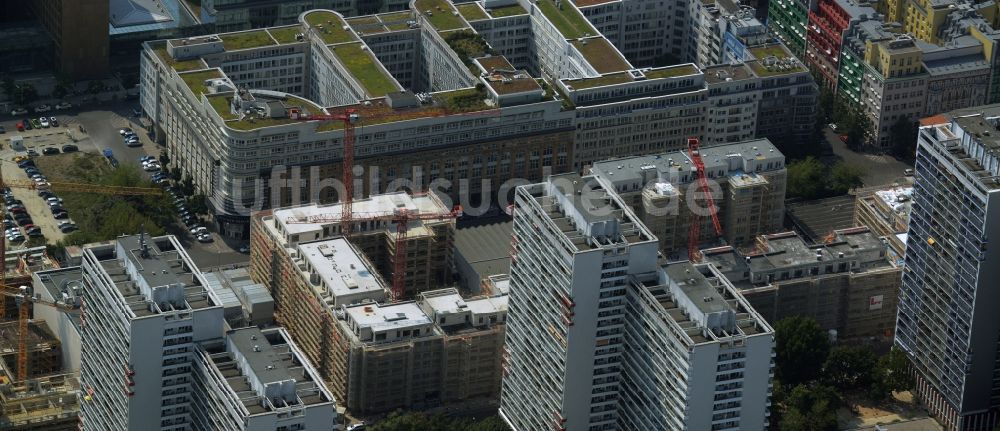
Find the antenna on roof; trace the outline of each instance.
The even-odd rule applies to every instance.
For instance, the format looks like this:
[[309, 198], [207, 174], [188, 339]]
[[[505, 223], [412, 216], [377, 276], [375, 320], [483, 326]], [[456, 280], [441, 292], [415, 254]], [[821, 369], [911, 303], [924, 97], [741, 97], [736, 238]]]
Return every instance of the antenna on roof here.
[[140, 246], [140, 256], [144, 259], [149, 258], [150, 256], [148, 245], [146, 240], [145, 233], [144, 223], [140, 225], [140, 236], [139, 240]]

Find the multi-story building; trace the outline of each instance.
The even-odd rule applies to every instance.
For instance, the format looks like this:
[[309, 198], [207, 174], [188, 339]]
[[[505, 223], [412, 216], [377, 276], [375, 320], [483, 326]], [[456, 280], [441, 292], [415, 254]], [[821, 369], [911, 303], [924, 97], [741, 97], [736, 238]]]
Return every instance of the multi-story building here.
[[867, 3], [860, 3], [853, 0], [818, 0], [810, 9], [808, 17], [807, 45], [806, 52], [807, 64], [823, 78], [820, 84], [834, 90], [838, 82], [839, 61], [845, 32], [853, 21], [866, 19], [875, 15], [875, 10], [869, 7]]
[[[544, 172], [567, 172], [606, 158], [683, 148], [686, 137], [702, 135], [708, 98], [704, 75], [692, 64], [653, 68], [635, 67], [571, 3], [537, 2], [466, 3], [457, 6], [437, 0], [420, 0], [412, 10], [345, 19], [335, 12], [318, 10], [302, 14], [296, 26], [146, 43], [142, 54], [141, 105], [170, 154], [200, 192], [208, 196], [221, 232], [234, 238], [249, 236], [249, 210], [310, 200], [333, 201], [337, 188], [311, 184], [317, 179], [340, 178], [343, 126], [337, 121], [302, 121], [309, 115], [337, 114], [353, 108], [359, 116], [355, 142], [356, 162], [366, 169], [360, 192], [373, 193], [391, 179], [410, 179], [422, 186], [439, 179], [451, 185], [443, 190], [454, 198], [469, 196], [472, 201], [496, 191], [510, 177], [540, 181]], [[790, 105], [782, 98], [763, 103], [761, 111], [781, 117], [757, 123], [775, 125], [754, 132], [781, 134], [769, 138], [797, 143], [800, 130], [787, 128], [788, 109], [796, 109], [796, 121], [812, 114], [803, 103]], [[794, 69], [778, 54], [758, 57], [765, 83], [774, 83], [778, 97], [783, 86], [804, 84], [798, 76], [783, 77]], [[298, 190], [292, 191], [271, 184], [273, 168], [296, 165], [300, 170], [283, 174]], [[489, 52], [503, 53], [504, 58], [487, 57]]]
[[108, 28], [110, 19], [109, 4], [108, 0], [60, 0], [42, 1], [28, 1], [26, 6], [30, 8], [54, 42], [53, 62], [58, 72], [77, 80], [102, 79], [109, 75], [109, 35]]
[[1000, 165], [995, 154], [1000, 145], [1000, 105], [989, 105], [950, 112], [943, 123], [921, 127], [918, 134], [913, 201], [911, 208], [895, 342], [909, 357], [917, 378], [915, 392], [938, 421], [948, 430], [973, 431], [993, 429], [1000, 421], [1000, 390], [997, 341], [1000, 336], [1000, 321], [994, 317], [994, 306], [1000, 299], [1000, 292], [995, 288], [1000, 276], [1000, 250], [988, 241], [1000, 234], [1000, 212], [996, 208], [1000, 195]]
[[893, 39], [866, 43], [865, 62], [869, 66], [862, 80], [861, 88], [862, 98], [861, 106], [872, 126], [866, 141], [876, 149], [886, 150], [892, 145], [890, 133], [897, 122], [917, 118], [925, 111], [926, 93], [928, 76], [922, 65], [923, 52], [911, 36], [901, 35]]
[[660, 266], [657, 255], [658, 241], [615, 191], [596, 178], [567, 174], [550, 176], [547, 182], [517, 188], [514, 210], [514, 232], [506, 363], [500, 410], [501, 418], [516, 431], [556, 428], [573, 431], [596, 429], [730, 429], [763, 430], [767, 423], [773, 332], [724, 277], [709, 265], [694, 266], [687, 262]]
[[[741, 245], [752, 242], [756, 236], [782, 229], [786, 183], [785, 156], [766, 139], [727, 144], [704, 145], [700, 149], [707, 177], [718, 185], [720, 193], [714, 195], [725, 243]], [[594, 165], [590, 171], [607, 189], [615, 191], [659, 241], [660, 250], [667, 256], [678, 256], [686, 250], [690, 226], [697, 210], [701, 210], [704, 202], [690, 202], [688, 196], [696, 191], [697, 184], [690, 156], [686, 150], [669, 153], [608, 160]], [[709, 217], [701, 217], [701, 235], [699, 239], [702, 244], [711, 244], [719, 240]]]
[[353, 412], [364, 413], [385, 412], [400, 408], [423, 408], [474, 400], [492, 402], [499, 397], [502, 372], [501, 364], [508, 297], [504, 294], [463, 299], [455, 288], [423, 292], [415, 302], [376, 303], [356, 304], [342, 307], [336, 312], [344, 316], [335, 322], [339, 336], [333, 338], [329, 349], [335, 358], [335, 376], [331, 384], [335, 391], [344, 391], [345, 406]]
[[767, 25], [784, 44], [799, 58], [805, 58], [806, 52], [807, 25], [809, 21], [810, 0], [774, 0], [768, 2], [768, 16]]
[[[255, 216], [252, 237], [251, 262], [261, 261], [262, 265], [251, 265], [251, 277], [268, 287], [275, 299], [277, 308], [294, 311], [281, 303], [288, 297], [286, 291], [305, 289], [317, 280], [326, 280], [323, 284], [328, 291], [323, 295], [337, 300], [330, 305], [338, 306], [366, 301], [380, 301], [384, 299], [379, 274], [389, 278], [395, 269], [397, 226], [390, 216], [402, 209], [421, 215], [441, 215], [440, 219], [410, 220], [406, 234], [405, 295], [411, 297], [421, 291], [435, 288], [451, 280], [452, 250], [455, 221], [450, 209], [433, 193], [411, 196], [403, 191], [353, 201], [354, 219], [350, 229], [351, 243], [339, 238], [345, 232], [340, 219], [341, 204], [318, 205], [314, 204], [274, 209]], [[353, 282], [341, 280], [340, 269], [330, 267], [337, 250], [356, 255], [355, 247], [363, 254], [362, 261], [340, 263], [358, 268], [359, 274]], [[334, 290], [333, 285], [342, 285], [343, 291]], [[379, 219], [364, 219], [365, 215]]]
[[906, 234], [912, 202], [913, 188], [900, 186], [858, 190], [856, 194], [855, 215], [854, 219], [856, 226], [868, 226], [875, 235], [883, 238], [888, 242], [890, 258], [896, 260], [901, 266], [906, 244]]
[[[281, 427], [304, 429], [308, 427], [337, 428], [334, 400], [297, 349], [279, 330], [269, 330], [266, 335], [255, 329], [224, 332], [223, 310], [204, 278], [176, 238], [136, 236], [119, 237], [113, 243], [85, 247], [82, 259], [83, 284], [82, 299], [86, 309], [86, 325], [81, 325], [81, 388], [88, 394], [80, 413], [83, 430], [123, 430], [130, 429], [185, 430], [193, 429], [272, 430]], [[206, 343], [225, 344], [223, 348], [209, 347]]]
[[686, 19], [687, 3], [675, 0], [663, 2], [647, 0], [627, 3], [621, 0], [587, 0], [574, 2], [581, 12], [592, 24], [599, 33], [603, 35], [611, 42], [634, 64], [641, 66], [658, 66], [686, 61], [684, 49], [687, 43], [689, 32], [696, 31], [689, 26]]
[[769, 322], [776, 322], [789, 316], [807, 316], [816, 320], [824, 330], [834, 331], [840, 339], [873, 338], [890, 342], [895, 322], [901, 267], [889, 254], [881, 238], [865, 227], [834, 231], [824, 243], [810, 244], [793, 232], [763, 235], [758, 237], [755, 245], [747, 251], [728, 246], [702, 250], [704, 260], [713, 264], [736, 286], [751, 305]]
[[756, 16], [754, 8], [727, 0], [708, 0], [690, 3], [692, 35], [690, 45], [687, 49], [690, 59], [702, 68], [720, 64], [729, 64], [754, 58], [747, 51], [749, 47], [763, 45], [774, 41], [768, 29]]

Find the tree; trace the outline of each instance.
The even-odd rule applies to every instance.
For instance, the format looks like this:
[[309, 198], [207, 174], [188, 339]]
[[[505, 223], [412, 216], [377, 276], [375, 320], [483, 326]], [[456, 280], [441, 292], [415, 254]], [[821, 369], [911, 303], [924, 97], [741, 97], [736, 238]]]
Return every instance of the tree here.
[[816, 321], [811, 318], [799, 316], [794, 316], [780, 320], [775, 326], [776, 350], [776, 378], [786, 385], [793, 386], [814, 381], [820, 377], [823, 364], [826, 360], [830, 350], [829, 338]]
[[850, 165], [842, 161], [835, 164], [831, 169], [829, 173], [829, 178], [827, 183], [831, 193], [835, 195], [841, 195], [846, 193], [863, 185], [862, 177], [866, 173], [863, 169], [856, 166]]
[[35, 101], [38, 97], [37, 91], [33, 85], [29, 83], [23, 83], [15, 85], [13, 99], [15, 104], [23, 106]]
[[385, 419], [370, 427], [371, 431], [509, 431], [509, 429], [498, 416], [492, 416], [481, 421], [463, 418], [448, 418], [440, 415], [430, 416], [420, 412], [397, 412], [391, 414]]
[[180, 186], [180, 190], [183, 195], [193, 195], [194, 191], [193, 179], [189, 176], [181, 182]]
[[9, 75], [4, 75], [0, 80], [0, 86], [3, 89], [4, 93], [13, 98], [16, 86], [14, 79]]
[[785, 404], [787, 409], [782, 416], [779, 428], [783, 431], [836, 431], [838, 427], [836, 411], [840, 404], [840, 399], [832, 388], [820, 385], [814, 386], [798, 385], [791, 391]]
[[165, 167], [170, 163], [170, 159], [165, 150], [163, 151], [161, 151], [161, 152], [158, 159], [159, 159], [160, 164]]
[[52, 93], [52, 97], [59, 99], [65, 98], [68, 93], [68, 90], [60, 84], [56, 84], [54, 88]]
[[913, 160], [915, 157], [918, 123], [902, 117], [890, 128], [890, 134], [891, 152], [895, 157], [906, 160]]
[[88, 83], [87, 92], [92, 95], [96, 95], [102, 92], [104, 88], [104, 84], [98, 80], [93, 80]]
[[827, 384], [842, 390], [866, 388], [871, 386], [876, 379], [875, 367], [877, 358], [874, 353], [867, 347], [846, 345], [834, 347], [830, 352], [823, 366], [823, 375]]
[[793, 162], [787, 165], [787, 193], [788, 197], [797, 197], [805, 199], [814, 199], [823, 196], [825, 185], [824, 179], [826, 168], [816, 159], [812, 157], [808, 157], [802, 160]]
[[176, 181], [180, 181], [182, 177], [182, 173], [181, 169], [177, 167], [174, 167], [169, 170], [169, 175], [172, 180]]
[[190, 197], [187, 201], [187, 206], [192, 213], [204, 215], [208, 214], [208, 207], [206, 203], [206, 196], [202, 194], [198, 194]]
[[893, 347], [888, 353], [880, 358], [877, 363], [876, 369], [877, 374], [884, 384], [887, 391], [893, 391], [898, 392], [911, 390], [915, 384], [914, 378], [909, 369], [910, 365], [906, 353], [897, 347]]

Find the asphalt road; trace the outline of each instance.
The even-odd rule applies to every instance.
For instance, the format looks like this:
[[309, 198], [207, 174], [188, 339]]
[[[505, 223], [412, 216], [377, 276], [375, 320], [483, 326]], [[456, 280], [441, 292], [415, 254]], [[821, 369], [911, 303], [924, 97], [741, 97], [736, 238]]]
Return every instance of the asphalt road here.
[[889, 155], [879, 155], [855, 152], [847, 148], [845, 143], [839, 140], [839, 135], [825, 128], [824, 135], [832, 153], [828, 153], [823, 159], [829, 163], [839, 161], [843, 161], [848, 164], [862, 168], [865, 172], [863, 179], [865, 187], [907, 183], [912, 181], [912, 177], [905, 177], [904, 170], [914, 167]]

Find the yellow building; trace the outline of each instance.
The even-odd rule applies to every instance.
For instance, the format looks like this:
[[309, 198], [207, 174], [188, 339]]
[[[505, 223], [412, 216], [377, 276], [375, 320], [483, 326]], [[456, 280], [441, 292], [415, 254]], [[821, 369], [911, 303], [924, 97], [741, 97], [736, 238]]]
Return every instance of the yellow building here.
[[920, 72], [922, 68], [922, 51], [907, 38], [898, 38], [894, 40], [866, 41], [865, 62], [872, 66], [883, 77], [887, 79], [906, 76]]

